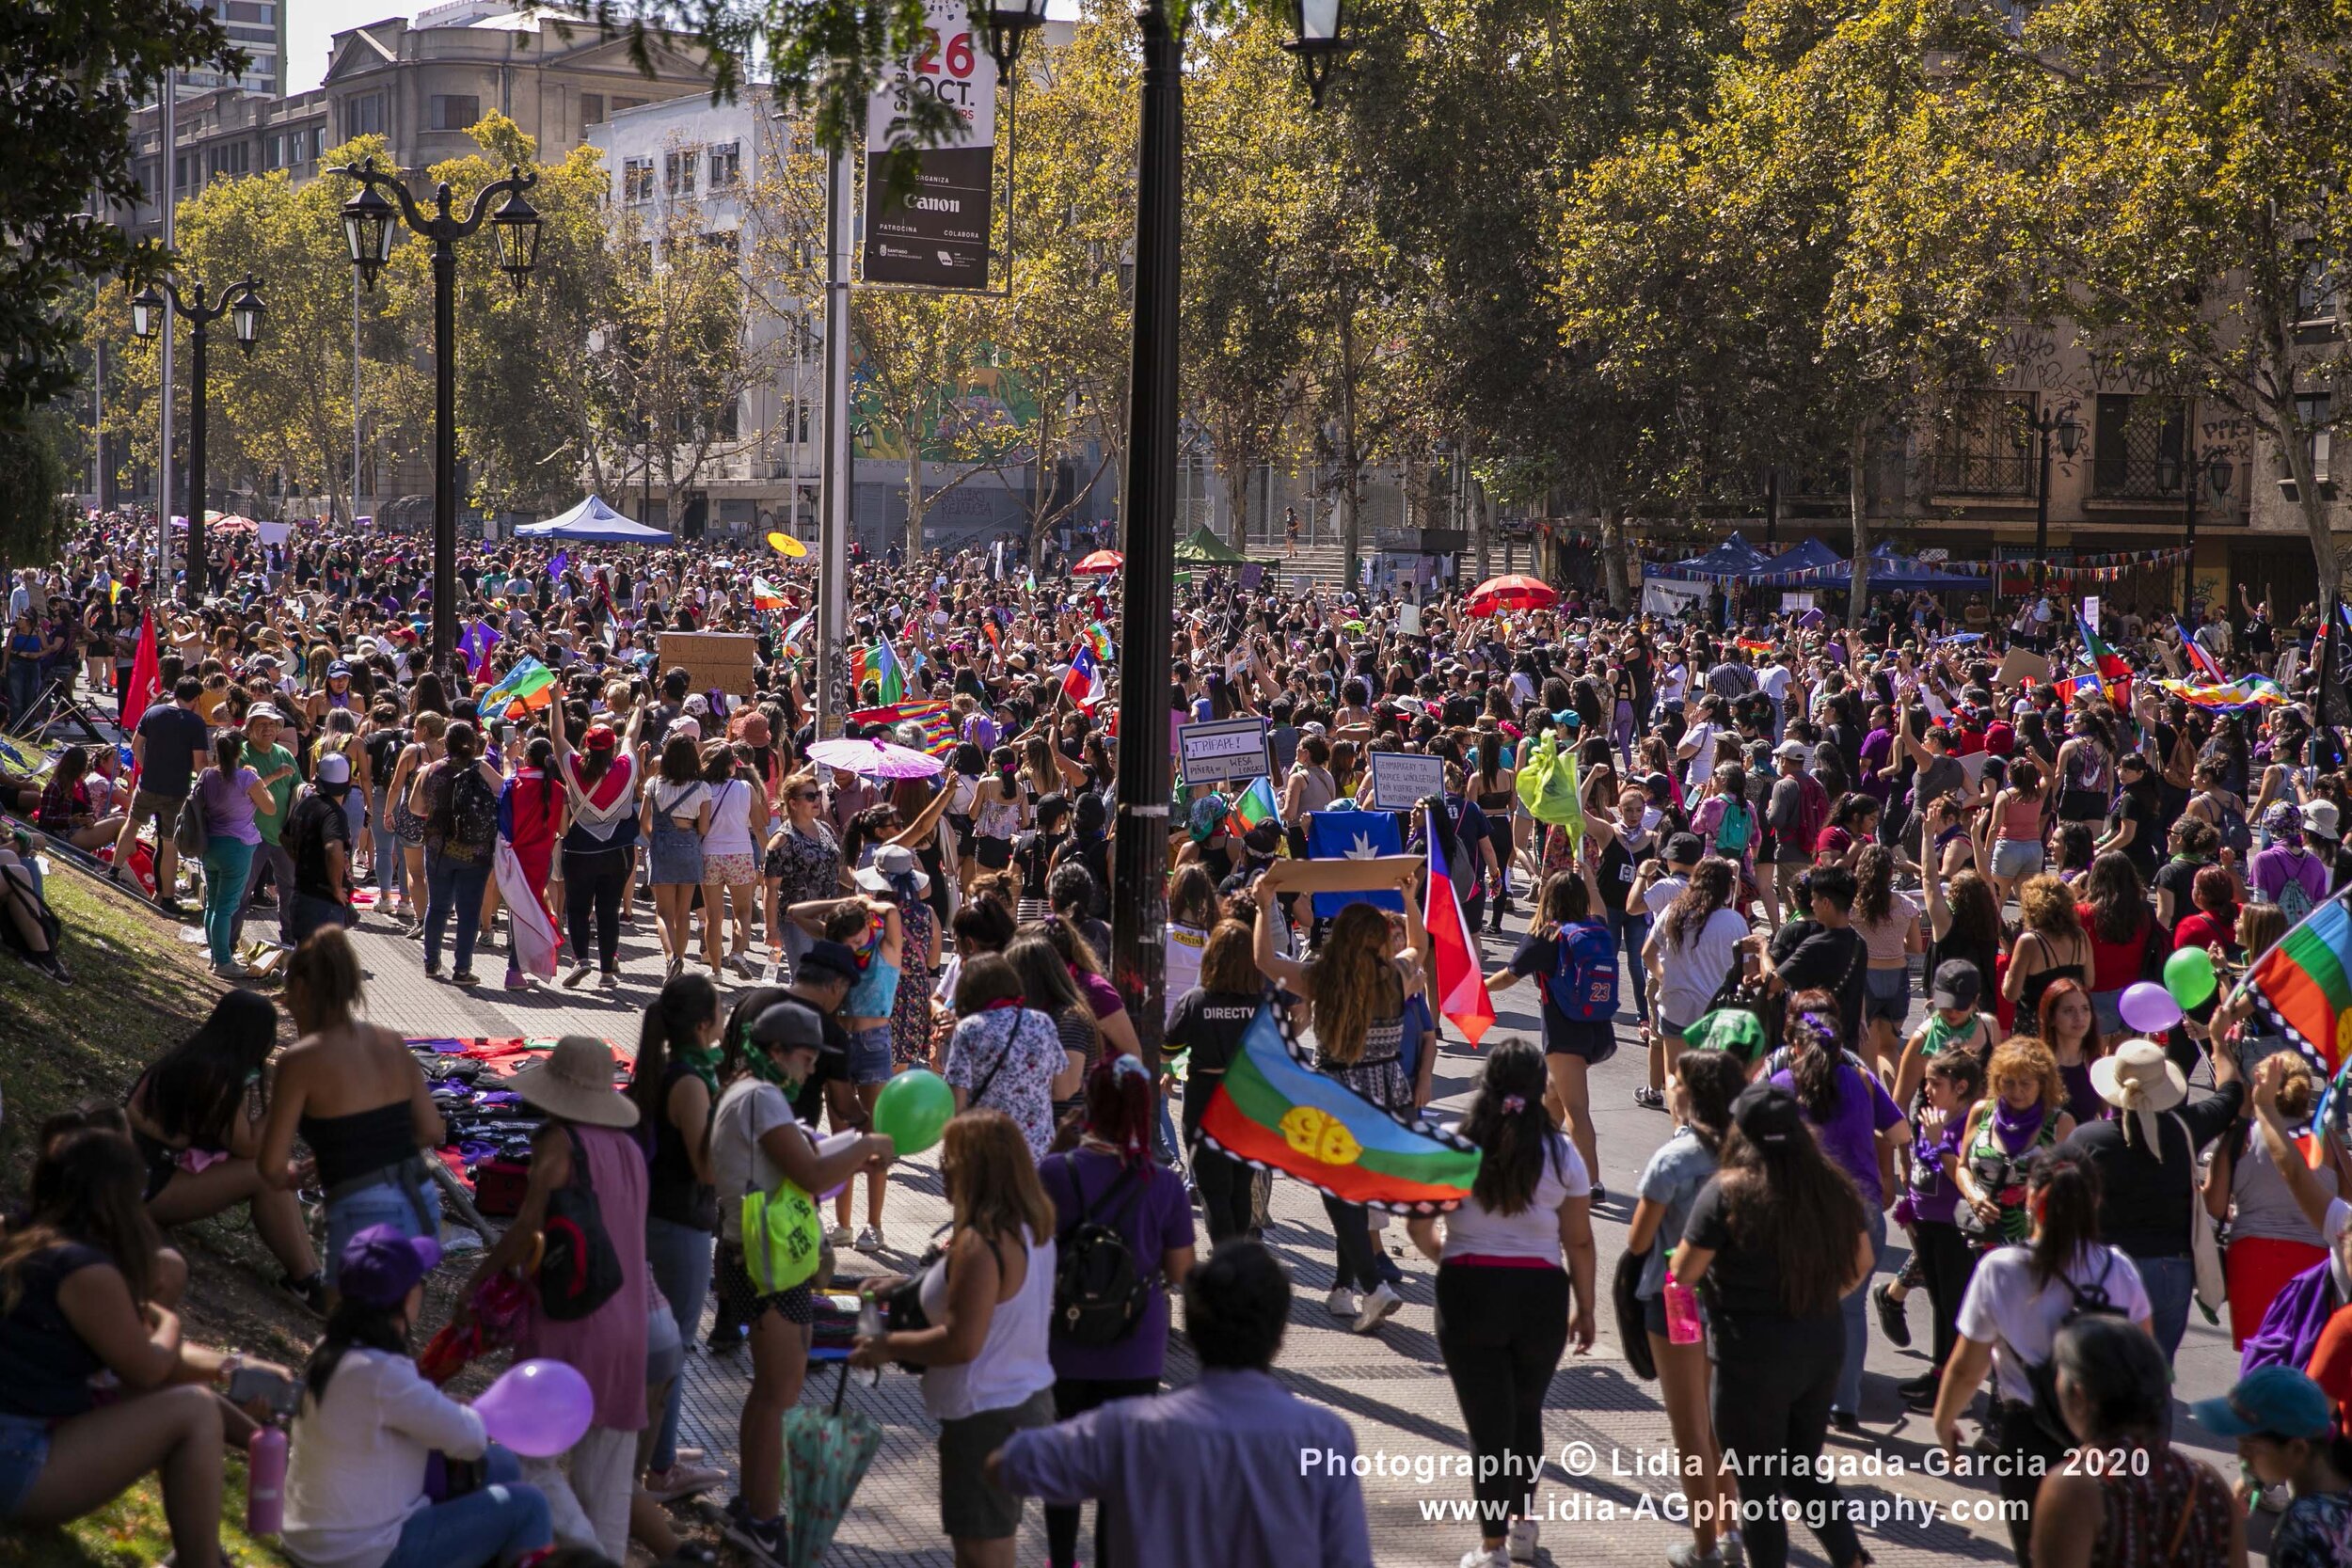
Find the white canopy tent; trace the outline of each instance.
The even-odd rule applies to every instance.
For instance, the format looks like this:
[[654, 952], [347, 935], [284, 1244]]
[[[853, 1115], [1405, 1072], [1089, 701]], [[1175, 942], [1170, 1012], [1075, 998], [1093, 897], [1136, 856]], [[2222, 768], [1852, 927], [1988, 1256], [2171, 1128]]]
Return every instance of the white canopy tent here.
[[558, 516], [536, 523], [519, 526], [514, 531], [516, 538], [651, 545], [674, 544], [674, 534], [629, 519], [592, 494], [580, 504]]

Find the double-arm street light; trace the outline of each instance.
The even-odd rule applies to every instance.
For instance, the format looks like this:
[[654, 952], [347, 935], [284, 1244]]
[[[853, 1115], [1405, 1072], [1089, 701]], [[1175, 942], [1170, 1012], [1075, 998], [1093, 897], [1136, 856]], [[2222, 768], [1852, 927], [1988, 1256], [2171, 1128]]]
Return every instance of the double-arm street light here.
[[2065, 458], [2072, 460], [2078, 447], [2082, 427], [2074, 417], [2074, 405], [2071, 404], [2056, 409], [2043, 408], [2027, 430], [2039, 439], [2036, 492], [2036, 525], [2034, 575], [2035, 590], [2038, 597], [2046, 588], [2048, 559], [2047, 539], [2052, 442], [2054, 436]]
[[[540, 218], [522, 195], [538, 178], [510, 165], [510, 176], [484, 186], [462, 219], [455, 214], [453, 193], [446, 182], [437, 187], [432, 214], [421, 210], [398, 176], [376, 170], [373, 158], [328, 171], [359, 180], [362, 188], [342, 206], [342, 218], [349, 252], [362, 284], [370, 289], [389, 259], [398, 222], [431, 243], [435, 290], [435, 404], [432, 664], [446, 668], [456, 643], [454, 361], [455, 243], [474, 233], [488, 216], [501, 268], [518, 291], [534, 268]], [[385, 188], [398, 197], [398, 208], [380, 192]], [[493, 213], [489, 204], [502, 195], [507, 200]]]
[[[1171, 761], [1168, 715], [1179, 443], [1178, 338], [1181, 237], [1183, 39], [1171, 0], [1140, 0], [1143, 63], [1135, 261], [1120, 682], [1111, 971], [1148, 1062], [1157, 1062], [1164, 1017], [1167, 845], [1171, 797]], [[1289, 0], [1294, 37], [1283, 46], [1299, 57], [1311, 103], [1319, 107], [1332, 69], [1348, 44], [1343, 35], [1345, 0]], [[1044, 22], [1045, 0], [972, 0], [972, 11], [1001, 71], [1009, 72], [1024, 37]]]
[[[173, 281], [146, 287], [131, 300], [134, 334], [142, 339], [153, 339], [162, 327], [167, 297], [174, 312], [185, 317], [191, 329], [192, 357], [190, 369], [192, 409], [188, 456], [186, 581], [188, 603], [200, 604], [206, 591], [207, 561], [205, 534], [207, 445], [206, 388], [208, 366], [208, 327], [225, 314], [230, 318], [233, 336], [243, 353], [251, 354], [266, 309], [258, 292], [259, 281], [249, 274], [242, 282], [230, 284], [208, 303], [206, 288], [199, 282], [184, 295]], [[157, 584], [159, 599], [169, 597], [170, 584]]]

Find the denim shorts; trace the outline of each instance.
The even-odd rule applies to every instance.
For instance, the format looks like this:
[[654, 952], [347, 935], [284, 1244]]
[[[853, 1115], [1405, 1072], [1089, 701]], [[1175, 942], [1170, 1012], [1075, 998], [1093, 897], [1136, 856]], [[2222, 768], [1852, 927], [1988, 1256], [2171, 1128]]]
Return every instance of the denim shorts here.
[[2010, 881], [2039, 873], [2044, 863], [2044, 847], [2039, 841], [2000, 839], [1992, 846], [1992, 875]]
[[347, 1243], [357, 1232], [373, 1226], [388, 1224], [398, 1227], [406, 1236], [439, 1236], [440, 1206], [438, 1191], [427, 1179], [422, 1190], [429, 1226], [421, 1222], [415, 1205], [401, 1186], [387, 1182], [367, 1187], [326, 1204], [328, 1243], [326, 1258], [340, 1259]]
[[885, 1083], [892, 1077], [895, 1066], [892, 1049], [892, 1034], [888, 1022], [855, 1030], [850, 1033], [850, 1047], [848, 1054], [850, 1082], [860, 1085]]
[[0, 1414], [0, 1519], [12, 1518], [44, 1468], [50, 1452], [49, 1423], [48, 1419]]
[[1910, 1003], [1910, 973], [1907, 967], [1899, 969], [1866, 969], [1867, 991], [1863, 1012], [1865, 1024], [1875, 1019], [1885, 1018], [1899, 1031], [1908, 1013]]

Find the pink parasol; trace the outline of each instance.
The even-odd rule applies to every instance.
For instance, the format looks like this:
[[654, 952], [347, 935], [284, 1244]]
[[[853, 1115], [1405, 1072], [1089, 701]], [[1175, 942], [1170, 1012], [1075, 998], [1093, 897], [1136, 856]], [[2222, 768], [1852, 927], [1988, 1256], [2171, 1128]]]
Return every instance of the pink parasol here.
[[890, 780], [932, 777], [945, 771], [945, 762], [910, 748], [875, 739], [839, 738], [817, 742], [808, 749], [808, 759], [820, 765], [866, 777]]
[[1124, 558], [1120, 552], [1104, 548], [1089, 554], [1071, 568], [1074, 575], [1110, 575], [1120, 571], [1124, 564]]

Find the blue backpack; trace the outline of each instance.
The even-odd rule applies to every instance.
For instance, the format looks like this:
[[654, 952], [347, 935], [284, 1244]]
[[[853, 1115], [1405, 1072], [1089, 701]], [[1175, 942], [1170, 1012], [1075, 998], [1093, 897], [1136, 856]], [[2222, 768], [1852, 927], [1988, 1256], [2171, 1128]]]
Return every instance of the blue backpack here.
[[1588, 921], [1563, 926], [1556, 934], [1554, 969], [1545, 979], [1552, 1004], [1565, 1017], [1576, 1021], [1613, 1020], [1617, 1009], [1617, 937], [1603, 921]]

